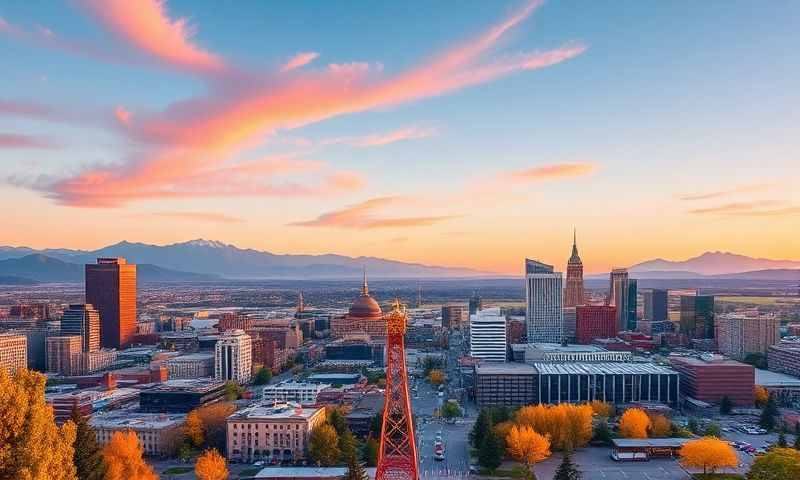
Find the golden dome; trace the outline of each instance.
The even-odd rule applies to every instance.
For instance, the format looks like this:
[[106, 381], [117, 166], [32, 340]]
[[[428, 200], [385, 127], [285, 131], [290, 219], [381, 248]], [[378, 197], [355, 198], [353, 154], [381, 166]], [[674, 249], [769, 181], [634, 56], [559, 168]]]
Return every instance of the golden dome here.
[[365, 270], [364, 274], [364, 278], [361, 291], [361, 295], [355, 299], [350, 308], [348, 316], [352, 318], [366, 318], [370, 319], [377, 318], [381, 318], [383, 314], [382, 310], [377, 302], [369, 294], [367, 279]]

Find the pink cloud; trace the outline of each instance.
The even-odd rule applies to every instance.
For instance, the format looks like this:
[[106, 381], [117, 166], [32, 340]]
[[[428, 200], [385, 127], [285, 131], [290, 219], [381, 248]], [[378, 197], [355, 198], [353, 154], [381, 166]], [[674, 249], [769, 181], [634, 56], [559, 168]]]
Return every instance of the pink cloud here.
[[157, 212], [149, 214], [144, 214], [141, 216], [148, 216], [179, 220], [195, 221], [230, 224], [239, 223], [244, 223], [243, 219], [225, 214], [212, 212], [183, 212], [177, 211], [175, 212]]
[[743, 216], [753, 217], [768, 216], [780, 216], [800, 214], [800, 207], [790, 205], [783, 201], [773, 200], [756, 200], [758, 201], [735, 202], [709, 207], [690, 210], [688, 213], [706, 215]]
[[450, 216], [387, 217], [377, 216], [376, 211], [386, 207], [404, 203], [406, 200], [402, 197], [376, 197], [340, 210], [325, 213], [312, 220], [289, 223], [290, 226], [313, 227], [324, 227], [350, 229], [400, 228], [430, 226], [456, 217]]
[[428, 138], [437, 134], [436, 130], [431, 128], [413, 127], [408, 127], [389, 132], [364, 136], [343, 137], [328, 139], [322, 141], [322, 145], [337, 145], [342, 144], [362, 148], [383, 146], [394, 143], [407, 140]]
[[[531, 2], [518, 12], [485, 34], [414, 68], [390, 78], [380, 78], [381, 69], [364, 64], [341, 64], [320, 70], [257, 80], [250, 78], [228, 78], [212, 85], [209, 95], [174, 104], [161, 114], [131, 119], [125, 132], [136, 139], [145, 141], [152, 147], [126, 161], [122, 167], [90, 169], [74, 177], [54, 183], [49, 190], [51, 196], [63, 204], [87, 206], [115, 206], [140, 199], [187, 195], [186, 182], [226, 168], [248, 150], [274, 134], [347, 114], [376, 109], [455, 91], [468, 86], [486, 82], [517, 71], [543, 68], [572, 58], [585, 51], [583, 46], [573, 44], [545, 52], [524, 53], [487, 60], [481, 59], [510, 28], [514, 27], [533, 12], [540, 2]], [[220, 194], [231, 194], [235, 187], [240, 194], [298, 194], [308, 190], [305, 183], [256, 187], [249, 178], [221, 190], [214, 188]], [[326, 176], [314, 190], [334, 191], [341, 179]], [[401, 139], [402, 135], [364, 140], [362, 146], [384, 144]], [[122, 8], [117, 0], [109, 10], [116, 16]]]
[[222, 70], [226, 66], [220, 57], [193, 43], [192, 38], [196, 32], [195, 27], [189, 24], [187, 18], [170, 19], [167, 13], [164, 0], [81, 0], [81, 3], [111, 31], [131, 45], [167, 63], [187, 70], [213, 72]]
[[778, 185], [775, 183], [760, 183], [758, 184], [744, 185], [726, 190], [705, 193], [699, 194], [687, 195], [680, 197], [681, 200], [686, 201], [691, 201], [712, 199], [721, 197], [730, 196], [740, 193], [747, 193], [763, 191], [771, 189]]
[[561, 163], [539, 166], [505, 173], [500, 176], [502, 180], [508, 180], [519, 183], [524, 183], [541, 181], [564, 178], [586, 176], [592, 174], [597, 170], [597, 165], [590, 163]]
[[123, 107], [117, 106], [114, 112], [116, 118], [121, 124], [125, 125], [129, 125], [131, 121], [132, 116], [131, 112], [130, 112]]
[[27, 135], [11, 134], [6, 134], [0, 133], [0, 149], [48, 149], [55, 148], [55, 145], [51, 142], [47, 140]]
[[309, 64], [320, 55], [316, 52], [303, 52], [296, 55], [287, 61], [280, 69], [281, 72], [288, 72]]

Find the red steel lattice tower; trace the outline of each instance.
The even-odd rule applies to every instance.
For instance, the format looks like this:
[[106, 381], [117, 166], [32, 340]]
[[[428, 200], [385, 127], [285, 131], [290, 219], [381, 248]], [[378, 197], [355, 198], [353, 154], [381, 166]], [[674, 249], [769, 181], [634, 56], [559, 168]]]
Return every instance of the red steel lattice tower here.
[[392, 310], [386, 317], [387, 325], [387, 355], [386, 384], [380, 448], [376, 474], [376, 480], [418, 480], [418, 466], [408, 385], [404, 348], [404, 338], [407, 316], [405, 309], [397, 299]]

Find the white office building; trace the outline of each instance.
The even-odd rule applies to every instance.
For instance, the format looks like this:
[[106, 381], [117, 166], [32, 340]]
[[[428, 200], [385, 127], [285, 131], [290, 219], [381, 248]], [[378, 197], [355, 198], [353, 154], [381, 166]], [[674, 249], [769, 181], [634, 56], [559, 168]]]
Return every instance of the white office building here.
[[264, 386], [262, 398], [265, 404], [274, 403], [282, 403], [293, 402], [307, 405], [316, 403], [318, 394], [326, 388], [331, 386], [328, 384], [295, 382], [289, 381], [278, 384]]
[[562, 343], [564, 336], [564, 325], [562, 305], [563, 291], [562, 272], [553, 272], [553, 267], [527, 258], [525, 262], [526, 274], [526, 309], [527, 339], [528, 343]]
[[252, 354], [251, 337], [242, 330], [235, 329], [227, 331], [220, 337], [215, 346], [215, 376], [217, 380], [224, 381], [233, 380], [240, 384], [244, 384], [250, 380], [252, 371]]
[[481, 310], [474, 314], [470, 315], [470, 328], [469, 332], [470, 346], [470, 356], [494, 362], [506, 362], [506, 318], [501, 313], [499, 308], [490, 308]]

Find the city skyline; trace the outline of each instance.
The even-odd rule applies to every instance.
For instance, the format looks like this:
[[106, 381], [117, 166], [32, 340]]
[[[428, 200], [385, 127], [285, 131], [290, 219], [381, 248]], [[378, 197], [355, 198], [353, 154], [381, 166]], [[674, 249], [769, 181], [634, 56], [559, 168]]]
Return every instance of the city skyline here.
[[716, 250], [772, 259], [800, 259], [800, 243], [788, 241], [800, 214], [796, 132], [798, 94], [791, 81], [800, 69], [791, 48], [800, 37], [793, 23], [800, 6], [787, 2], [762, 9], [747, 2], [730, 2], [723, 15], [713, 5], [668, 3], [571, 6], [560, 2], [468, 2], [457, 7], [384, 5], [367, 11], [352, 2], [334, 5], [217, 5], [211, 2], [143, 1], [135, 13], [128, 2], [84, 0], [71, 3], [6, 5], [0, 11], [0, 57], [9, 68], [0, 102], [0, 157], [7, 168], [0, 182], [0, 202], [22, 206], [7, 213], [2, 245], [91, 249], [125, 240], [163, 245], [201, 237], [274, 253], [363, 255], [519, 275], [524, 257], [534, 257], [565, 271], [573, 227], [578, 229], [585, 272], [600, 272], [654, 258], [683, 259]]

